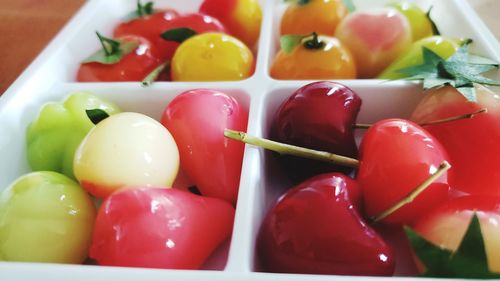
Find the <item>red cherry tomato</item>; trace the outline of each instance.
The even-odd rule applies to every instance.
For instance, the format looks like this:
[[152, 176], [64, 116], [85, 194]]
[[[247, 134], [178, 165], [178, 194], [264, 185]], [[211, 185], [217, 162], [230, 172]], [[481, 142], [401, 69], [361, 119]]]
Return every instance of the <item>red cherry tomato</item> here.
[[103, 202], [96, 219], [90, 256], [102, 265], [182, 269], [198, 269], [215, 249], [230, 236], [234, 218], [234, 208], [226, 202], [218, 199], [198, 196], [182, 190], [161, 188], [144, 188], [126, 190], [114, 193]]
[[[179, 14], [174, 10], [170, 9], [166, 9], [156, 13], [138, 18], [125, 22], [121, 23], [117, 26], [115, 28], [113, 32], [113, 37], [118, 38], [127, 35], [134, 35], [143, 37], [148, 39], [152, 44], [156, 45], [160, 40], [163, 41], [160, 37], [161, 33], [168, 29], [172, 20], [178, 17]], [[176, 48], [175, 44], [170, 46], [165, 46], [160, 50], [162, 54], [161, 58], [164, 59], [170, 58], [173, 54]]]
[[228, 128], [240, 131], [246, 131], [248, 118], [248, 111], [238, 104], [236, 100], [219, 91], [204, 89], [198, 89], [185, 92], [176, 97], [166, 108], [161, 122], [170, 132], [174, 138], [179, 149], [181, 167], [195, 183], [203, 195], [224, 199], [234, 204], [237, 198], [244, 148], [244, 144], [224, 137], [224, 129]]
[[139, 40], [140, 44], [135, 50], [125, 56], [118, 62], [114, 64], [104, 64], [95, 62], [85, 63], [81, 64], [77, 74], [77, 81], [82, 82], [99, 82], [103, 81], [107, 82], [120, 81], [141, 81], [161, 63], [157, 50], [153, 47], [147, 39], [136, 36], [126, 36], [119, 39], [126, 41], [129, 40]]

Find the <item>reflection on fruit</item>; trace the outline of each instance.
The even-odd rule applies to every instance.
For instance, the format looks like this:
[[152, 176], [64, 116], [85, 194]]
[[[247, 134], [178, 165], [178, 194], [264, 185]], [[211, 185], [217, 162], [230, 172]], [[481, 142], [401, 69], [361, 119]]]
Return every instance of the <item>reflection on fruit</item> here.
[[114, 40], [120, 43], [120, 47], [128, 45], [136, 45], [130, 50], [110, 50], [104, 51], [110, 53], [105, 57], [119, 56], [118, 62], [107, 63], [105, 58], [101, 62], [93, 61], [85, 61], [80, 64], [76, 78], [78, 82], [113, 82], [136, 81], [141, 81], [161, 63], [161, 55], [158, 49], [152, 45], [150, 41], [141, 37], [130, 35]]
[[[171, 20], [167, 28], [163, 30], [163, 32], [174, 29], [179, 28], [189, 28], [193, 30], [199, 34], [209, 32], [216, 32], [227, 33], [226, 29], [220, 21], [210, 16], [197, 13], [191, 13], [189, 14], [181, 15]], [[168, 57], [165, 58], [168, 60], [172, 59], [175, 52], [179, 45], [179, 43], [174, 41], [168, 41], [160, 38], [157, 44], [159, 49], [167, 50], [171, 50]]]
[[97, 216], [90, 255], [101, 265], [180, 269], [198, 269], [222, 241], [230, 237], [234, 218], [234, 208], [228, 203], [218, 199], [198, 196], [182, 190], [159, 188], [139, 188], [125, 190], [114, 193], [104, 201]]
[[219, 198], [235, 204], [237, 199], [242, 164], [243, 160], [244, 144], [224, 138], [224, 129], [247, 130], [248, 114], [247, 110], [240, 105], [237, 100], [219, 91], [204, 89], [198, 89], [182, 93], [172, 100], [165, 109], [161, 122], [172, 134], [179, 148], [181, 165], [182, 169], [189, 175], [203, 195]]
[[169, 132], [158, 122], [147, 116], [137, 113], [120, 113], [111, 116], [97, 124], [88, 134], [76, 151], [74, 163], [74, 172], [81, 185], [94, 196], [104, 198], [116, 190], [123, 188], [131, 188], [135, 186], [143, 186], [147, 187], [161, 186], [170, 187], [175, 179], [179, 165], [179, 156], [176, 144]]
[[94, 125], [86, 114], [86, 110], [95, 109], [101, 109], [111, 115], [120, 112], [119, 108], [114, 104], [109, 101], [85, 92], [76, 92], [67, 97], [63, 102], [56, 102], [45, 104], [40, 111], [38, 115], [28, 127], [26, 132], [27, 154], [30, 167], [35, 171], [53, 171], [65, 174], [67, 176], [74, 179], [73, 168], [74, 155], [77, 148], [86, 135]]
[[254, 70], [254, 58], [252, 52], [242, 42], [235, 38], [222, 33], [204, 33], [192, 37], [183, 42], [176, 51], [172, 60], [171, 65], [172, 79], [175, 81], [221, 81], [240, 80], [245, 79], [252, 75]]
[[170, 28], [172, 20], [179, 16], [178, 12], [172, 9], [168, 9], [160, 10], [152, 9], [148, 15], [148, 11], [141, 11], [141, 16], [137, 15], [137, 17], [133, 19], [124, 21], [116, 26], [113, 31], [113, 37], [117, 38], [129, 35], [133, 35], [143, 37], [149, 40], [153, 45], [157, 47], [159, 52], [161, 53], [160, 57], [162, 60], [171, 58], [175, 49], [176, 45], [165, 45], [159, 35], [164, 31]]
[[357, 183], [345, 175], [332, 173], [314, 177], [289, 190], [269, 211], [261, 227], [257, 241], [257, 249], [259, 257], [265, 270], [272, 272], [326, 274], [355, 275], [392, 275], [395, 261], [390, 249], [376, 232], [366, 224], [358, 213], [356, 202], [360, 200]]
[[412, 36], [413, 40], [411, 41], [416, 41], [423, 38], [429, 37], [433, 35], [433, 29], [432, 24], [429, 18], [425, 12], [416, 4], [408, 1], [399, 1], [401, 2], [391, 3], [390, 6], [398, 10], [408, 19], [411, 29]]
[[398, 73], [398, 70], [409, 67], [419, 65], [424, 63], [422, 47], [424, 47], [429, 49], [444, 59], [447, 59], [453, 55], [459, 47], [457, 41], [440, 36], [434, 36], [425, 38], [413, 43], [408, 51], [403, 54], [399, 57], [380, 74], [377, 78], [386, 79], [395, 79], [404, 78], [406, 74]]
[[418, 233], [431, 242], [443, 248], [455, 251], [458, 247], [464, 236], [466, 230], [469, 225], [474, 213], [478, 216], [480, 223], [482, 235], [484, 240], [489, 270], [500, 273], [500, 197], [496, 196], [466, 196], [449, 200], [447, 203], [435, 209], [421, 218], [415, 223], [414, 228]]
[[[410, 121], [399, 119], [386, 119], [376, 123], [367, 130], [360, 147], [360, 159], [361, 163], [357, 176], [364, 198], [365, 212], [369, 218], [376, 216], [387, 210], [399, 202], [419, 186], [424, 181], [437, 171], [443, 161], [450, 161], [443, 146], [429, 133], [419, 126]], [[389, 216], [381, 222], [395, 224], [409, 224], [426, 211], [446, 201], [450, 187], [448, 183], [452, 177], [449, 171], [435, 181], [416, 198], [410, 203], [405, 205]]]
[[354, 12], [343, 19], [337, 28], [335, 35], [338, 38], [349, 48], [353, 55], [356, 63], [359, 78], [372, 78], [379, 74], [398, 57], [408, 50], [412, 41], [411, 31], [407, 18], [395, 9], [388, 8], [375, 10]]
[[322, 79], [352, 79], [356, 78], [356, 66], [352, 55], [345, 45], [341, 43], [338, 39], [331, 37], [314, 35], [306, 38], [289, 53], [284, 50], [280, 50], [273, 62], [270, 71], [271, 78], [280, 79], [291, 80], [304, 79], [309, 79], [313, 80]]
[[91, 242], [91, 238], [96, 212], [95, 208], [88, 194], [75, 182], [64, 175], [53, 172], [33, 172], [19, 178], [2, 192], [0, 196], [0, 256], [3, 260], [10, 261], [62, 263], [82, 263], [86, 258]]
[[200, 7], [199, 12], [212, 16], [218, 19], [222, 22], [232, 35], [244, 42], [250, 49], [254, 48], [259, 38], [262, 18], [262, 11], [259, 2], [256, 0], [204, 0]]
[[[352, 129], [361, 106], [361, 100], [357, 94], [349, 88], [339, 83], [338, 82], [315, 82], [302, 87], [295, 92], [281, 105], [276, 114], [273, 122], [271, 136], [276, 141], [329, 152], [351, 157], [357, 157], [357, 147]], [[312, 176], [322, 173], [334, 171], [348, 172], [353, 169], [292, 156], [281, 155], [280, 159], [291, 177], [297, 181], [301, 181]]]
[[410, 116], [414, 122], [423, 122], [431, 120], [436, 120], [452, 116], [457, 116], [476, 111], [482, 108], [487, 108], [488, 113], [479, 115], [473, 118], [431, 126], [426, 128], [435, 138], [441, 142], [448, 152], [455, 174], [452, 187], [468, 193], [500, 196], [500, 173], [495, 172], [500, 163], [500, 153], [498, 143], [500, 136], [500, 127], [498, 126], [500, 118], [500, 97], [484, 86], [476, 85], [477, 102], [470, 102], [454, 88], [450, 86], [439, 87], [429, 90]]
[[311, 34], [312, 32], [316, 32], [322, 35], [333, 36], [338, 23], [347, 15], [348, 11], [347, 9], [341, 0], [310, 0], [306, 1], [292, 1], [293, 3], [289, 4], [281, 19], [280, 30], [280, 35], [293, 34]]

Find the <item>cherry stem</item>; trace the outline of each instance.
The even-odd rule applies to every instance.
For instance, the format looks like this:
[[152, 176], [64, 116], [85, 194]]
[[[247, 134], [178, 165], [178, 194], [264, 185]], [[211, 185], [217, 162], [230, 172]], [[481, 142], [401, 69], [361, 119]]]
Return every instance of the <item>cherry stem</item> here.
[[376, 223], [382, 220], [401, 208], [406, 205], [412, 202], [416, 198], [424, 191], [437, 179], [441, 176], [448, 170], [452, 167], [447, 161], [443, 161], [440, 165], [437, 170], [419, 185], [409, 194], [404, 198], [388, 209], [384, 211], [378, 215], [372, 217], [371, 222]]
[[[470, 119], [480, 114], [486, 113], [488, 112], [487, 108], [483, 108], [474, 112], [461, 115], [457, 116], [450, 117], [442, 119], [431, 121], [419, 123], [418, 125], [423, 126], [435, 125], [440, 124], [466, 119]], [[357, 124], [353, 124], [353, 128], [356, 129], [368, 129], [373, 125], [371, 124], [366, 124], [361, 123]]]
[[169, 61], [162, 64], [161, 64], [157, 67], [144, 78], [145, 79], [141, 81], [142, 86], [147, 87], [152, 85], [152, 84], [158, 77], [170, 64], [170, 62]]
[[315, 150], [297, 146], [282, 143], [270, 140], [249, 135], [244, 132], [236, 131], [228, 129], [225, 129], [224, 134], [228, 138], [277, 152], [281, 154], [291, 155], [299, 157], [322, 161], [353, 168], [359, 168], [359, 160], [327, 152]]
[[419, 125], [422, 126], [433, 125], [445, 123], [454, 121], [466, 119], [470, 119], [476, 116], [477, 115], [488, 112], [487, 108], [483, 108], [471, 113], [465, 114], [459, 116], [455, 116], [438, 120], [420, 123]]

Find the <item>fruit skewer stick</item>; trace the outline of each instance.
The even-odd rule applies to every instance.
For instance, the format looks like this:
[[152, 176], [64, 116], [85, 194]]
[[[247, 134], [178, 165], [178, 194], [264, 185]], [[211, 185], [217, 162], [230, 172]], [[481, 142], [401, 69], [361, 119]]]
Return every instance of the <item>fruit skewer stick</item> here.
[[[285, 154], [332, 163], [340, 165], [345, 165], [354, 168], [359, 168], [360, 162], [356, 159], [330, 153], [282, 143], [262, 138], [249, 135], [247, 133], [228, 129], [225, 128], [224, 135], [229, 138], [277, 152], [281, 154]], [[401, 200], [397, 202], [387, 209], [372, 217], [370, 221], [374, 224], [382, 220], [406, 205], [410, 203], [422, 193], [427, 187], [452, 167], [447, 161], [443, 161], [435, 172], [433, 173]]]
[[226, 137], [249, 144], [257, 146], [283, 154], [285, 154], [316, 160], [332, 163], [353, 168], [359, 168], [359, 160], [323, 151], [315, 150], [293, 145], [286, 144], [270, 140], [249, 135], [247, 133], [228, 129], [225, 129], [224, 134]]
[[[487, 108], [482, 108], [474, 112], [465, 114], [462, 115], [445, 118], [432, 121], [417, 124], [423, 127], [424, 126], [434, 125], [441, 124], [456, 121], [467, 119], [471, 119], [480, 114], [486, 113], [488, 112]], [[358, 123], [360, 124], [355, 124], [354, 123], [353, 128], [358, 129], [366, 129], [370, 128], [373, 124], [364, 124]]]

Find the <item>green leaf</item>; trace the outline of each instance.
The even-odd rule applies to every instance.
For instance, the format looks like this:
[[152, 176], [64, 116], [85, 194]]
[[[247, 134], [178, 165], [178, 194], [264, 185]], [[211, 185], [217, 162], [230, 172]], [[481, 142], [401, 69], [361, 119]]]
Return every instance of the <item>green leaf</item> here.
[[96, 32], [102, 46], [101, 50], [99, 50], [85, 59], [81, 63], [83, 64], [88, 63], [95, 62], [103, 64], [113, 64], [117, 63], [126, 55], [130, 53], [137, 48], [141, 43], [137, 40], [129, 40], [125, 41], [108, 38], [104, 37], [98, 32]]
[[124, 18], [125, 21], [130, 21], [134, 19], [140, 18], [145, 16], [154, 14], [155, 12], [154, 7], [153, 9], [154, 3], [152, 2], [147, 2], [147, 3], [143, 5], [140, 0], [137, 1], [137, 6], [136, 10], [131, 12], [127, 15]]
[[453, 56], [445, 60], [431, 50], [424, 47], [422, 48], [424, 64], [401, 69], [396, 71], [405, 75], [407, 80], [418, 80], [423, 81], [423, 88], [428, 89], [445, 85], [450, 85], [456, 88], [468, 100], [474, 102], [477, 100], [475, 90], [474, 83], [492, 86], [500, 86], [500, 82], [482, 76], [481, 74], [488, 71], [499, 68], [499, 63], [479, 56], [470, 55], [468, 50], [471, 40], [466, 40], [463, 45], [459, 48]]
[[202, 195], [201, 191], [196, 187], [198, 186], [193, 186], [195, 185], [188, 187], [188, 191], [196, 195], [197, 195], [201, 196]]
[[110, 116], [109, 115], [106, 111], [105, 111], [101, 109], [89, 109], [91, 110], [86, 110], [86, 113], [88, 117], [92, 122], [92, 123], [96, 125], [100, 122]]
[[197, 34], [197, 32], [190, 28], [184, 27], [180, 27], [182, 28], [176, 28], [168, 30], [162, 33], [161, 36], [164, 40], [170, 41], [174, 41], [180, 43]]
[[356, 8], [352, 0], [342, 0], [343, 4], [345, 5], [349, 12], [350, 13], [354, 12], [356, 9]]
[[461, 242], [458, 248], [455, 252], [445, 249], [433, 244], [409, 228], [405, 226], [405, 232], [416, 255], [425, 266], [427, 271], [422, 275], [428, 277], [463, 278], [500, 278], [500, 274], [491, 272], [488, 267], [487, 256], [484, 242], [478, 217], [474, 214]]
[[477, 98], [475, 94], [474, 88], [472, 87], [458, 87], [457, 89], [468, 101], [473, 102], [477, 102]]
[[451, 251], [438, 247], [422, 237], [417, 233], [410, 228], [405, 226], [404, 230], [409, 240], [414, 252], [421, 262], [425, 265], [426, 269], [426, 274], [432, 274], [432, 276], [441, 276], [440, 270], [444, 267], [441, 266], [448, 260], [452, 253]]
[[291, 53], [295, 48], [297, 46], [302, 43], [302, 40], [309, 35], [285, 35], [280, 38], [280, 42], [281, 48], [285, 53]]

